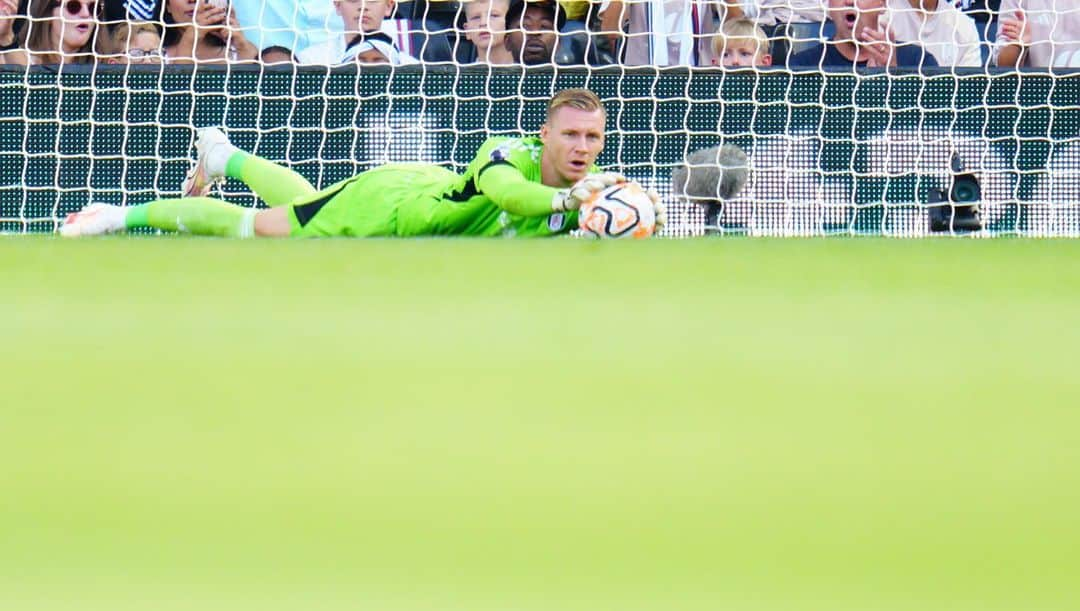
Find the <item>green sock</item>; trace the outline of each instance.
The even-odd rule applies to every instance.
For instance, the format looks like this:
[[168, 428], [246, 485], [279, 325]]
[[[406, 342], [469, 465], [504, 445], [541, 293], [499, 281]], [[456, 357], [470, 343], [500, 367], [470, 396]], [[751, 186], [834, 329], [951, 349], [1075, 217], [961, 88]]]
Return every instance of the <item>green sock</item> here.
[[150, 227], [147, 212], [148, 203], [128, 207], [125, 219], [125, 225], [127, 229]]
[[225, 175], [230, 178], [242, 179], [243, 174], [242, 170], [246, 160], [253, 155], [241, 150], [236, 150], [227, 160], [225, 171]]
[[316, 193], [316, 189], [300, 174], [285, 167], [242, 151], [236, 151], [228, 159], [226, 165], [226, 176], [240, 180], [250, 188], [270, 207], [287, 205]]
[[200, 197], [163, 200], [156, 200], [129, 208], [125, 220], [126, 228], [151, 227], [165, 231], [190, 233], [200, 235], [240, 238], [254, 237], [254, 221], [256, 210], [241, 207], [211, 198]]

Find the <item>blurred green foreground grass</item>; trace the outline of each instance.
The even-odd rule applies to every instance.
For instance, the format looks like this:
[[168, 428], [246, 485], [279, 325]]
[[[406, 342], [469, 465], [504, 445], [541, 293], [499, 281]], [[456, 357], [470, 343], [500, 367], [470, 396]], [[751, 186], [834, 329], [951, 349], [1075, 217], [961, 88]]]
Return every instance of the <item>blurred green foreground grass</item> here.
[[705, 609], [780, 610], [1074, 609], [1080, 607], [1080, 242], [824, 240], [707, 240], [632, 244], [565, 241], [374, 241], [246, 242], [161, 238], [86, 240], [0, 238], [0, 590], [0, 610], [402, 610]]

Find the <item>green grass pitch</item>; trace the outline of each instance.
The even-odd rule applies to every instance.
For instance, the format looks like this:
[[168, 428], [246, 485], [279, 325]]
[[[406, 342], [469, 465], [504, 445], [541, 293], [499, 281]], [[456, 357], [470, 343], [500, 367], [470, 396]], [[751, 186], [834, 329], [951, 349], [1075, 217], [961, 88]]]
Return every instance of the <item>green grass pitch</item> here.
[[492, 240], [248, 242], [179, 238], [59, 239], [4, 237], [0, 246], [0, 609], [11, 610], [619, 610], [1062, 610], [1080, 608], [1080, 242], [1009, 240], [703, 240], [620, 243]]

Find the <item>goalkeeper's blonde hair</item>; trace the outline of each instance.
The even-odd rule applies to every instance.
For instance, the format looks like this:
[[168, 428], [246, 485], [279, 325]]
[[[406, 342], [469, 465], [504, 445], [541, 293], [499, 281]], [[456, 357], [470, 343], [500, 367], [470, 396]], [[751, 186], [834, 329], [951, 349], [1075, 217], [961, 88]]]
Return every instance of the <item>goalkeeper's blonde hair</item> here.
[[585, 89], [567, 89], [559, 92], [552, 98], [548, 104], [547, 111], [547, 119], [549, 122], [559, 108], [568, 107], [591, 112], [598, 110], [606, 116], [606, 111], [600, 99], [592, 91]]

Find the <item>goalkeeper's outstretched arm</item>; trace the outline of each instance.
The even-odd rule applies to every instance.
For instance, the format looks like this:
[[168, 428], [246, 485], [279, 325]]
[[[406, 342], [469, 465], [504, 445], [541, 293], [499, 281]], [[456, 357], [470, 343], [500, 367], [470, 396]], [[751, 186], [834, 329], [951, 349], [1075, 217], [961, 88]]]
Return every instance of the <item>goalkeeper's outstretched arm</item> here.
[[509, 164], [500, 164], [488, 167], [480, 172], [476, 181], [478, 190], [500, 208], [512, 214], [528, 217], [544, 216], [553, 213], [553, 202], [560, 190], [527, 179], [520, 170]]
[[478, 190], [489, 198], [502, 209], [519, 216], [530, 217], [545, 216], [556, 212], [575, 210], [594, 193], [626, 180], [624, 176], [612, 172], [588, 175], [567, 189], [559, 189], [530, 181], [518, 170], [510, 164], [493, 165], [481, 172], [477, 179]]

